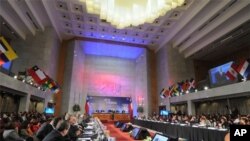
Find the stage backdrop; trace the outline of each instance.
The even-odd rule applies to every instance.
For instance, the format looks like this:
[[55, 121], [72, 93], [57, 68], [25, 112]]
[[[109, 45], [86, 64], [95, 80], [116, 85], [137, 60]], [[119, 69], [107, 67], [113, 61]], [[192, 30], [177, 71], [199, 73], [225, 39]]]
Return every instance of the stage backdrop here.
[[129, 97], [111, 97], [93, 96], [88, 96], [89, 106], [89, 114], [96, 113], [98, 109], [99, 112], [103, 111], [104, 113], [108, 113], [110, 110], [115, 111], [119, 111], [119, 113], [122, 113], [122, 111], [125, 111], [125, 113], [129, 113], [129, 109], [130, 99]]

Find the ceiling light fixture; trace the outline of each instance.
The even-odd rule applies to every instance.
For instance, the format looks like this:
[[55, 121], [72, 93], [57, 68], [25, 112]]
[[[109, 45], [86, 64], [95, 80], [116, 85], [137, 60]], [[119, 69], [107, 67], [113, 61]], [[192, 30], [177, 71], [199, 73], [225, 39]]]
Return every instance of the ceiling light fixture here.
[[100, 19], [105, 20], [110, 23], [117, 28], [120, 29], [131, 26], [137, 26], [144, 23], [152, 23], [159, 17], [164, 15], [169, 11], [176, 8], [178, 6], [180, 6], [184, 4], [185, 0], [79, 0], [86, 3], [87, 11], [87, 12], [92, 14], [96, 14], [100, 16]]

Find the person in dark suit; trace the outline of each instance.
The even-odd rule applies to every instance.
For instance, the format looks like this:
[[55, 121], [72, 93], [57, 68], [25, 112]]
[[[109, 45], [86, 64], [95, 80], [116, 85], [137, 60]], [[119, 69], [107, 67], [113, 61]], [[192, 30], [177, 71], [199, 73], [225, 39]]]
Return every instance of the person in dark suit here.
[[70, 125], [67, 121], [63, 121], [59, 122], [55, 129], [48, 134], [42, 141], [64, 141], [68, 140], [63, 136], [66, 136], [68, 133]]
[[81, 133], [81, 131], [79, 127], [77, 125], [77, 120], [75, 116], [71, 115], [68, 120], [68, 121], [70, 125], [69, 131], [68, 134], [68, 138], [72, 141], [76, 141], [78, 137]]
[[18, 127], [15, 126], [15, 123], [10, 121], [11, 122], [8, 122], [5, 126], [4, 132], [3, 133], [3, 137], [4, 141], [25, 141], [25, 139], [21, 138], [18, 133]]
[[49, 134], [54, 128], [55, 130], [56, 125], [57, 127], [58, 122], [59, 122], [63, 120], [62, 117], [57, 117], [55, 118], [49, 122], [47, 122], [43, 124], [42, 125], [37, 132], [36, 137], [41, 140], [43, 140], [45, 136]]

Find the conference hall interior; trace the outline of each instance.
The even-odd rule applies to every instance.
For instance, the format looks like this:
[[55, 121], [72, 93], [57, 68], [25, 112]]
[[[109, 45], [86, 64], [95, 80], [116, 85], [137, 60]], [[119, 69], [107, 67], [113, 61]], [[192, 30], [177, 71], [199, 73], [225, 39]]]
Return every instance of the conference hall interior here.
[[249, 141], [250, 133], [250, 14], [250, 0], [0, 0], [0, 141], [132, 141], [136, 140], [150, 141]]

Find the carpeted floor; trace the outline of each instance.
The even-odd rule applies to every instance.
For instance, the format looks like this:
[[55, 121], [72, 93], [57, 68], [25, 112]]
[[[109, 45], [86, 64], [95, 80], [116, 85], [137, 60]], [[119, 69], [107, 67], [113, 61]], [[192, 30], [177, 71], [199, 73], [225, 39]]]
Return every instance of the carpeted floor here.
[[104, 123], [105, 126], [107, 126], [107, 128], [110, 132], [110, 136], [113, 137], [115, 137], [116, 141], [133, 141], [135, 140], [131, 137], [130, 137], [129, 133], [124, 132], [120, 131], [120, 128], [116, 128], [113, 123]]

